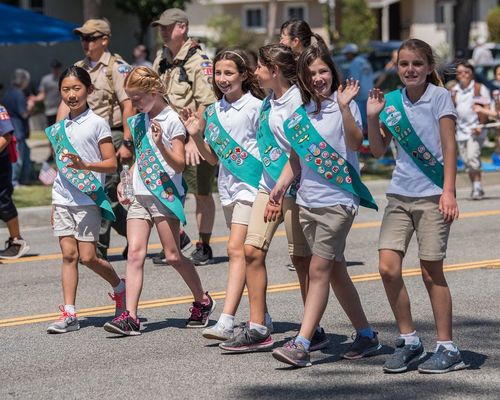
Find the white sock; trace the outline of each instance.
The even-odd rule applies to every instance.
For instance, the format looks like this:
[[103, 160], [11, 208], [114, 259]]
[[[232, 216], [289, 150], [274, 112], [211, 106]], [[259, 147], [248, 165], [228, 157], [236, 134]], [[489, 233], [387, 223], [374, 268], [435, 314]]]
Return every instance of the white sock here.
[[272, 322], [273, 322], [271, 317], [269, 313], [267, 311], [265, 314], [265, 325], [267, 326], [272, 324]]
[[400, 334], [400, 337], [404, 339], [405, 341], [405, 345], [418, 345], [420, 342], [420, 340], [415, 331], [412, 332], [407, 334]]
[[234, 316], [227, 314], [222, 313], [219, 318], [217, 324], [219, 324], [223, 325], [225, 329], [233, 329], [234, 325]]
[[64, 305], [64, 309], [66, 313], [74, 315], [75, 313], [76, 315], [75, 305]]
[[112, 288], [115, 293], [122, 293], [125, 288], [125, 283], [124, 279], [120, 279], [118, 286]]
[[454, 341], [437, 341], [436, 348], [436, 352], [440, 345], [442, 345], [446, 349], [450, 351], [454, 352], [458, 351], [458, 347], [452, 342]]
[[267, 333], [268, 330], [267, 327], [262, 325], [251, 322], [249, 322], [249, 329], [253, 329], [257, 331], [261, 334], [263, 335]]
[[481, 181], [474, 181], [473, 184], [473, 190], [481, 190]]

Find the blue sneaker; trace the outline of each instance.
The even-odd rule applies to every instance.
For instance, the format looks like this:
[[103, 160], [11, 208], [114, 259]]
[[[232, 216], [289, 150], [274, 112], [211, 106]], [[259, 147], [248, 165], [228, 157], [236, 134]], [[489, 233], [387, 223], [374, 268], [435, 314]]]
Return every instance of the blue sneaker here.
[[396, 341], [396, 348], [394, 352], [389, 359], [387, 359], [383, 367], [384, 372], [395, 373], [399, 373], [407, 371], [410, 365], [417, 362], [426, 355], [424, 348], [421, 342], [417, 345], [405, 345], [405, 340], [399, 337]]
[[451, 351], [440, 345], [435, 353], [427, 360], [418, 367], [418, 371], [421, 373], [434, 374], [439, 374], [464, 369], [468, 367], [463, 361], [461, 355], [460, 351]]

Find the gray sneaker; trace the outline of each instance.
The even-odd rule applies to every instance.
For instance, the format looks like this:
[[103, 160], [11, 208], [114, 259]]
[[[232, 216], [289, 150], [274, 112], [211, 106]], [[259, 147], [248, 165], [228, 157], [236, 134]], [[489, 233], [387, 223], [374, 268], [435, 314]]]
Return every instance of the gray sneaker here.
[[439, 374], [464, 369], [468, 367], [462, 360], [461, 354], [458, 350], [454, 352], [447, 349], [444, 346], [440, 345], [435, 353], [427, 360], [418, 367], [418, 371], [421, 373], [434, 374]]
[[5, 243], [5, 249], [0, 251], [0, 259], [16, 259], [21, 257], [29, 251], [30, 247], [24, 239], [20, 238], [15, 239], [10, 237]]
[[272, 349], [274, 342], [268, 329], [266, 334], [260, 334], [256, 329], [249, 329], [249, 325], [245, 324], [239, 333], [232, 338], [219, 344], [220, 348], [227, 351], [237, 353], [264, 351], [268, 351]]
[[320, 332], [316, 329], [314, 332], [310, 345], [309, 352], [317, 351], [327, 347], [329, 344], [329, 339], [326, 334], [323, 328], [320, 328]]
[[58, 307], [62, 313], [58, 320], [49, 325], [47, 329], [47, 333], [65, 333], [79, 330], [80, 328], [79, 322], [77, 318], [76, 314], [70, 314], [65, 311], [62, 305]]
[[354, 339], [350, 347], [346, 353], [342, 355], [343, 358], [348, 359], [359, 359], [371, 355], [381, 349], [382, 345], [380, 344], [378, 339], [377, 332], [374, 332], [373, 338], [362, 336], [356, 333]]
[[294, 338], [288, 342], [284, 346], [273, 350], [272, 355], [277, 360], [290, 365], [297, 367], [308, 367], [312, 365], [310, 358], [310, 352], [306, 351], [302, 343], [296, 343]]
[[405, 345], [404, 339], [398, 338], [395, 344], [396, 348], [394, 352], [389, 359], [387, 359], [383, 367], [384, 372], [395, 373], [399, 373], [407, 371], [410, 365], [416, 363], [426, 355], [423, 345], [421, 342], [417, 345]]
[[208, 339], [212, 339], [224, 341], [231, 339], [234, 335], [234, 328], [229, 329], [224, 326], [224, 324], [217, 322], [216, 324], [210, 327], [203, 330], [202, 336]]

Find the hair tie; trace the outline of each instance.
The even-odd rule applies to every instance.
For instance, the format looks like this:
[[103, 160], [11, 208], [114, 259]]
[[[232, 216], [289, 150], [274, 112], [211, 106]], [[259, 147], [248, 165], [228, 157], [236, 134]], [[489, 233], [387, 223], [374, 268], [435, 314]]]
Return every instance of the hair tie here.
[[228, 53], [233, 54], [240, 58], [245, 66], [246, 64], [246, 63], [244, 59], [241, 55], [234, 51], [228, 50], [224, 52], [224, 54]]

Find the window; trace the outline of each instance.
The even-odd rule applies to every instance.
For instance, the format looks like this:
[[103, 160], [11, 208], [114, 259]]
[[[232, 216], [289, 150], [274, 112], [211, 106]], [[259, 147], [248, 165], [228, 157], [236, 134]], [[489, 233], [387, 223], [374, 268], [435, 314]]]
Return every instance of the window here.
[[285, 20], [296, 19], [307, 20], [306, 12], [306, 8], [305, 5], [299, 4], [292, 4], [290, 5], [285, 5]]
[[247, 29], [256, 30], [260, 30], [265, 29], [265, 10], [263, 6], [248, 6], [243, 8], [243, 15], [244, 27]]

